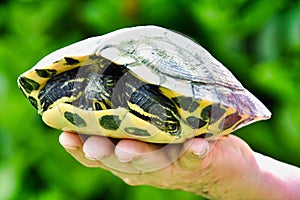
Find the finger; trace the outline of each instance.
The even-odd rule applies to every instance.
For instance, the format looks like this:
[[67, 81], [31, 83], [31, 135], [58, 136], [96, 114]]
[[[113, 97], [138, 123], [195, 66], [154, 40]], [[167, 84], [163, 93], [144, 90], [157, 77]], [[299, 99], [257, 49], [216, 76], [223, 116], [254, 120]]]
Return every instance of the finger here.
[[148, 144], [134, 140], [121, 140], [117, 145], [115, 151], [115, 153], [119, 160], [123, 162], [128, 162], [132, 160], [136, 157], [138, 157], [147, 152], [150, 151], [150, 147], [151, 148]]
[[84, 152], [86, 157], [91, 160], [98, 160], [111, 156], [114, 152], [115, 145], [109, 139], [105, 137], [95, 136], [90, 136], [84, 143], [83, 148], [83, 152]]
[[116, 145], [111, 140], [106, 137], [96, 136], [90, 136], [84, 143], [83, 147], [83, 151], [85, 155], [86, 158], [90, 160], [99, 161], [102, 165], [102, 169], [105, 165], [105, 169], [107, 169], [111, 171], [115, 170], [116, 171], [133, 173], [137, 173], [138, 172], [130, 163], [122, 162], [117, 158], [115, 154], [114, 155]]
[[83, 145], [83, 150], [84, 154], [87, 159], [101, 162], [102, 166], [105, 166], [105, 168], [111, 171], [116, 171], [124, 173], [124, 172], [129, 173], [140, 173], [137, 169], [133, 167], [131, 163], [120, 159], [119, 160], [115, 153], [116, 144], [106, 137], [96, 136], [92, 136], [88, 138], [87, 138]]
[[199, 167], [203, 159], [204, 158], [205, 158], [211, 149], [211, 146], [207, 140], [203, 138], [193, 138], [195, 139], [191, 139], [185, 142], [182, 149], [183, 150], [182, 155], [179, 159], [178, 162], [180, 166], [181, 167], [187, 169], [193, 169]]
[[148, 172], [157, 170], [162, 168], [165, 167], [170, 164], [170, 161], [166, 152], [164, 146], [156, 144], [152, 144], [138, 141], [134, 140], [121, 140], [117, 145], [115, 150], [115, 154], [120, 161], [126, 162], [130, 162], [138, 171], [143, 172]]
[[89, 167], [102, 167], [101, 163], [99, 161], [91, 160], [87, 159], [84, 154], [82, 148], [82, 141], [78, 134], [71, 133], [67, 132], [63, 132], [59, 137], [59, 141], [61, 145], [65, 148], [65, 150], [79, 162], [83, 165]]
[[65, 149], [70, 150], [75, 150], [75, 151], [81, 148], [82, 146], [82, 141], [79, 137], [78, 134], [66, 132], [63, 132], [59, 137], [59, 141], [60, 143]]

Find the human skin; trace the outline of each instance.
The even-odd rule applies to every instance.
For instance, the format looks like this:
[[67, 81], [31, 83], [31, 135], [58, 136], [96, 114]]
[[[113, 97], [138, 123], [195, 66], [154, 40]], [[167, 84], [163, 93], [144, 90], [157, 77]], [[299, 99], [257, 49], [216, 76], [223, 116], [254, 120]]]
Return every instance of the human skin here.
[[83, 165], [89, 167], [98, 167], [110, 171], [129, 185], [150, 185], [155, 187], [176, 190], [182, 190], [213, 199], [235, 200], [239, 199], [250, 200], [258, 199], [269, 200], [277, 200], [288, 199], [293, 200], [300, 199], [300, 169], [296, 167], [283, 163], [255, 152], [241, 139], [233, 135], [226, 137], [222, 137], [216, 141], [208, 141], [202, 138], [191, 139], [182, 144], [174, 144], [165, 146], [126, 139], [111, 142], [108, 138], [97, 136], [91, 136], [84, 139], [77, 134], [63, 132], [60, 136], [59, 140], [61, 144], [66, 150], [70, 154]]

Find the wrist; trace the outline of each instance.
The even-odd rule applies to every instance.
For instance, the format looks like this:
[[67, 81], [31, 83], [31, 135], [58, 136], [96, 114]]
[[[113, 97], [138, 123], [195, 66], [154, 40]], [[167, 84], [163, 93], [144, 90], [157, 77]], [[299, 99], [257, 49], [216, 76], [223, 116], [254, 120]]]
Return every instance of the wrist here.
[[[300, 169], [296, 167], [286, 164], [252, 151], [244, 156], [240, 163], [236, 164], [236, 168], [232, 168], [226, 172], [226, 165], [223, 170], [220, 170], [216, 173], [212, 173], [216, 176], [212, 177], [201, 176], [198, 182], [183, 190], [213, 199], [231, 200], [240, 199], [251, 200], [255, 199], [260, 200], [260, 199], [265, 200], [300, 199]], [[213, 163], [208, 169], [205, 169], [206, 172], [213, 171], [210, 167], [214, 167]], [[208, 180], [206, 184], [204, 181]], [[209, 175], [210, 173], [205, 174]]]
[[263, 192], [261, 189], [263, 186], [262, 175], [253, 152], [247, 145], [244, 149], [233, 145], [226, 149], [226, 153], [223, 152], [221, 148], [216, 152], [211, 153], [216, 155], [209, 155], [202, 161], [202, 165], [208, 161], [205, 169], [200, 170], [206, 173], [200, 173], [199, 180], [188, 186], [181, 189], [212, 199], [232, 200], [243, 199], [259, 199]]
[[265, 199], [279, 200], [284, 199], [300, 199], [300, 169], [296, 167], [281, 162], [255, 152], [255, 155], [264, 184], [264, 193]]

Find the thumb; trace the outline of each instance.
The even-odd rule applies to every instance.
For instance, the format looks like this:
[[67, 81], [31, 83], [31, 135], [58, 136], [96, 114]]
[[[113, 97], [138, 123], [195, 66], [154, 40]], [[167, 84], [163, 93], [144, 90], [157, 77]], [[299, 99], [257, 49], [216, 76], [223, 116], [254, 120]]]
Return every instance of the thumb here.
[[211, 145], [206, 139], [202, 138], [193, 138], [195, 139], [191, 139], [185, 142], [182, 149], [183, 149], [182, 155], [179, 159], [178, 161], [181, 167], [189, 169], [197, 168], [205, 157], [207, 156], [211, 149]]

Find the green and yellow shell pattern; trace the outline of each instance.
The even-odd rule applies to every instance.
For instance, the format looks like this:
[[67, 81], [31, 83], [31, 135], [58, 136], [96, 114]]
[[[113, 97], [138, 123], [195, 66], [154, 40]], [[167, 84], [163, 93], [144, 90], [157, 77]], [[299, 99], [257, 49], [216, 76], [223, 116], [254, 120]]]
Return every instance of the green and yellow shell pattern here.
[[259, 120], [267, 119], [272, 115], [269, 111], [260, 101], [241, 85], [227, 68], [226, 68], [198, 44], [182, 35], [157, 26], [140, 26], [129, 28], [121, 29], [105, 35], [91, 38], [81, 41], [51, 53], [39, 62], [31, 69], [18, 77], [18, 85], [32, 105], [36, 108], [46, 124], [57, 129], [85, 134], [106, 136], [116, 138], [127, 138], [156, 143], [178, 143], [193, 137], [215, 137], [228, 134], [239, 128]]

